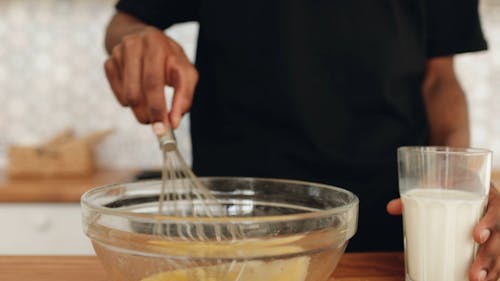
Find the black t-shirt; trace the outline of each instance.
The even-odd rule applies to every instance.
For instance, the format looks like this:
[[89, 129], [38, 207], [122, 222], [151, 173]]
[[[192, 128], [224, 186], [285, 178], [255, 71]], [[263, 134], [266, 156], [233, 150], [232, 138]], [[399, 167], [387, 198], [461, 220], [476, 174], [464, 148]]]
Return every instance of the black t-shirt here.
[[131, 14], [147, 23], [163, 29], [180, 22], [196, 21], [200, 23], [196, 62], [200, 77], [191, 111], [191, 127], [195, 173], [204, 176], [243, 176], [297, 179], [333, 184], [353, 191], [360, 199], [360, 213], [358, 231], [347, 249], [354, 251], [387, 250], [402, 250], [401, 217], [390, 217], [385, 210], [386, 202], [398, 196], [396, 148], [403, 145], [424, 145], [428, 143], [428, 126], [421, 93], [426, 60], [435, 57], [486, 49], [479, 21], [476, 0], [296, 0], [267, 1], [151, 0], [121, 0], [117, 6], [118, 10]]

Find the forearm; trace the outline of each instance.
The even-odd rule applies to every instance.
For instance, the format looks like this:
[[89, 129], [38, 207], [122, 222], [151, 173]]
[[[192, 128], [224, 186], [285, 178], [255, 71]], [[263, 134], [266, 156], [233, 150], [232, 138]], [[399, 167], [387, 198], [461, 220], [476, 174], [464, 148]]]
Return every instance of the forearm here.
[[148, 27], [145, 23], [134, 17], [125, 13], [117, 12], [113, 17], [108, 25], [106, 32], [105, 41], [105, 47], [109, 55], [113, 48], [122, 41], [122, 38], [127, 35], [138, 32]]
[[453, 62], [451, 57], [439, 58], [429, 60], [423, 86], [423, 97], [428, 119], [430, 131], [430, 144], [434, 145], [460, 147], [468, 147], [470, 144], [470, 136], [467, 103], [465, 95], [457, 79], [453, 69]]

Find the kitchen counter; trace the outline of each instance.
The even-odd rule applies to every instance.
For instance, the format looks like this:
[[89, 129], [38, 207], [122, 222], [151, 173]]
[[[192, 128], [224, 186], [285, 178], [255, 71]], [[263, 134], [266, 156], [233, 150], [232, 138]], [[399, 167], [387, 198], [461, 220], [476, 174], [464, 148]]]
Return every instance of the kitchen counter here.
[[[35, 178], [9, 178], [4, 171], [0, 171], [0, 203], [39, 203], [43, 202], [48, 203], [78, 203], [82, 194], [86, 191], [94, 187], [115, 183], [133, 181], [135, 176], [135, 172], [131, 170], [101, 170], [90, 176], [86, 177], [75, 177]], [[500, 190], [500, 171], [494, 171], [492, 174], [492, 181]]]
[[[130, 170], [100, 170], [89, 176], [81, 177], [26, 178], [10, 178], [0, 169], [0, 221], [2, 221], [2, 230], [0, 242], [0, 255], [89, 255], [94, 253], [88, 238], [83, 233], [81, 221], [81, 208], [79, 202], [82, 194], [93, 187], [115, 183], [132, 181], [135, 176], [135, 172]], [[34, 279], [18, 279], [21, 280], [38, 280]], [[0, 272], [0, 280], [4, 280]]]
[[[17, 281], [26, 280], [49, 281], [66, 281], [70, 280], [75, 281], [107, 281], [106, 274], [97, 257], [93, 256], [0, 256], [0, 275], [2, 281]], [[404, 259], [402, 253], [349, 253], [344, 255], [333, 275], [328, 281], [402, 281], [404, 278]]]
[[82, 194], [88, 190], [94, 187], [115, 183], [125, 182], [133, 180], [135, 175], [133, 171], [129, 170], [100, 170], [91, 175], [82, 177], [64, 177], [42, 178], [12, 178], [8, 177], [5, 171], [0, 171], [0, 203], [78, 203]]

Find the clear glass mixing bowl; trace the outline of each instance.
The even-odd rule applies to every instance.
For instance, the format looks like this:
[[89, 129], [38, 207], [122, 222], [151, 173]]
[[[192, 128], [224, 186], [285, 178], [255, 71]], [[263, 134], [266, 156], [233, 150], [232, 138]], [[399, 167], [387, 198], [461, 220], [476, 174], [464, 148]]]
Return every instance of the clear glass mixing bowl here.
[[[340, 188], [314, 183], [285, 180], [245, 178], [200, 178], [217, 198], [217, 203], [205, 205], [196, 200], [184, 200], [189, 195], [169, 199], [162, 215], [157, 211], [162, 181], [144, 181], [99, 187], [89, 191], [82, 196], [83, 221], [84, 231], [91, 240], [96, 252], [110, 276], [115, 281], [264, 281], [326, 281], [335, 268], [350, 239], [356, 232], [358, 213], [358, 198], [350, 192]], [[177, 216], [179, 211], [185, 211], [188, 216]], [[206, 216], [207, 207], [211, 210], [211, 217]], [[189, 215], [195, 209], [196, 216]], [[234, 235], [236, 228], [238, 235]]]

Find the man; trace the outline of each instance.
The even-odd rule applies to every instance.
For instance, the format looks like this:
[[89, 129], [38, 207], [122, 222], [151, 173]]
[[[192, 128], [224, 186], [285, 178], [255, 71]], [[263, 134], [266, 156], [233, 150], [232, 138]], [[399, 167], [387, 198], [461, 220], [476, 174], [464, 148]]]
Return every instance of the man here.
[[[138, 121], [145, 124], [152, 123], [156, 134], [161, 134], [167, 126], [177, 127], [182, 115], [190, 109], [193, 146], [193, 168], [198, 175], [274, 177], [323, 182], [346, 188], [357, 194], [361, 202], [358, 232], [349, 245], [350, 251], [402, 250], [401, 218], [387, 215], [385, 209], [386, 201], [398, 195], [395, 150], [402, 145], [442, 145], [458, 147], [470, 146], [466, 99], [453, 71], [453, 54], [486, 49], [478, 18], [477, 2], [472, 0], [395, 1], [209, 1], [121, 0], [107, 30], [106, 47], [111, 55], [105, 65], [107, 77], [118, 100], [122, 105], [131, 107]], [[495, 225], [499, 225], [500, 210], [496, 194], [493, 190], [488, 212], [475, 230], [475, 239], [484, 243], [471, 271], [471, 280], [497, 280], [500, 269], [500, 235]], [[180, 46], [163, 33], [163, 29], [175, 23], [194, 20], [200, 23], [196, 63], [196, 68], [189, 62]], [[173, 103], [170, 113], [165, 107], [164, 84], [175, 88]], [[392, 214], [401, 213], [401, 203], [396, 200], [388, 204], [387, 209]]]

